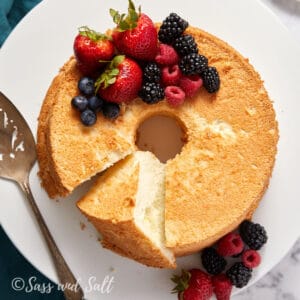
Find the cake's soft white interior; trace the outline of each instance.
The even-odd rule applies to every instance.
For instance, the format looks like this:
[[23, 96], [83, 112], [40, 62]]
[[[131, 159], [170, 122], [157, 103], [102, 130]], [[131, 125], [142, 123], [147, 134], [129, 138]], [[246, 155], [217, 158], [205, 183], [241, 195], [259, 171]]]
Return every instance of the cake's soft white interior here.
[[164, 255], [172, 259], [173, 253], [165, 247], [165, 202], [164, 204], [165, 196], [165, 165], [159, 162], [159, 161], [152, 153], [148, 152], [138, 151], [134, 155], [139, 165], [139, 176], [138, 187], [135, 206], [134, 217], [136, 224], [145, 235], [159, 248], [160, 248]]

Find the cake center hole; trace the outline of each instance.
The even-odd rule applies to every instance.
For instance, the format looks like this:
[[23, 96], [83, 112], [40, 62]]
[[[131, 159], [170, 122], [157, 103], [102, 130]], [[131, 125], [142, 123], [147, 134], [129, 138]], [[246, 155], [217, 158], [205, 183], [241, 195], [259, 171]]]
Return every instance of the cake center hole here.
[[174, 118], [170, 116], [162, 115], [155, 115], [148, 118], [141, 123], [138, 128], [136, 134], [136, 144], [139, 149], [143, 151], [150, 151], [163, 163], [170, 159], [174, 158], [176, 154], [180, 153], [183, 146], [185, 144], [186, 138], [185, 132], [179, 122]]

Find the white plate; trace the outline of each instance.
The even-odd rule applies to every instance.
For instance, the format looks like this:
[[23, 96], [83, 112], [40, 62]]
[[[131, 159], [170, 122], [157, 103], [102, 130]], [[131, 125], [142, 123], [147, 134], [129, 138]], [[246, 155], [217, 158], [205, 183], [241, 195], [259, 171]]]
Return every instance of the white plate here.
[[[299, 118], [300, 72], [300, 50], [287, 31], [264, 5], [254, 0], [209, 0], [205, 1], [141, 0], [136, 4], [142, 4], [143, 11], [152, 16], [155, 21], [163, 20], [172, 10], [178, 13], [192, 24], [218, 36], [233, 46], [249, 59], [264, 79], [266, 87], [274, 103], [280, 127], [280, 139], [277, 160], [270, 186], [255, 216], [255, 220], [265, 225], [269, 235], [269, 242], [262, 251], [263, 258], [261, 266], [254, 273], [252, 283], [269, 271], [285, 254], [299, 235], [299, 219], [300, 203], [298, 195], [298, 172], [300, 168]], [[12, 100], [24, 115], [33, 131], [37, 130], [37, 117], [46, 91], [52, 79], [71, 54], [73, 40], [79, 26], [88, 25], [100, 31], [104, 31], [113, 26], [108, 10], [110, 6], [125, 12], [128, 1], [120, 0], [111, 1], [97, 0], [78, 1], [68, 0], [44, 0], [22, 21], [10, 36], [0, 52], [0, 90]], [[177, 299], [170, 292], [172, 285], [169, 279], [173, 271], [148, 268], [102, 249], [97, 240], [97, 233], [75, 207], [76, 195], [65, 201], [50, 201], [40, 186], [37, 176], [37, 166], [35, 166], [31, 178], [32, 190], [52, 234], [69, 265], [84, 287], [89, 288], [88, 280], [101, 284], [106, 276], [114, 276], [113, 291], [109, 294], [100, 295], [104, 299]], [[1, 223], [7, 233], [17, 247], [29, 261], [52, 280], [58, 281], [47, 250], [27, 204], [17, 186], [11, 182], [0, 180]], [[196, 255], [178, 259], [179, 269], [199, 266], [199, 257]], [[94, 291], [87, 294], [89, 299], [95, 299], [102, 291], [96, 291], [94, 285]], [[80, 230], [80, 221], [87, 225], [85, 230]]]

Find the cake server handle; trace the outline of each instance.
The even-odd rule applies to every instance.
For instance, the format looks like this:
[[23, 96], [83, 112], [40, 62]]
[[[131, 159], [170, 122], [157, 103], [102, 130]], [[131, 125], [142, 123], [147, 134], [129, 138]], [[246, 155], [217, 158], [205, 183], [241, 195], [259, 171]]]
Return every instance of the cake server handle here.
[[17, 181], [26, 196], [33, 211], [42, 233], [45, 239], [51, 253], [53, 260], [60, 282], [66, 300], [84, 300], [84, 295], [83, 291], [78, 282], [69, 268], [65, 260], [59, 250], [51, 234], [48, 229], [35, 201], [30, 188], [28, 177], [23, 180]]

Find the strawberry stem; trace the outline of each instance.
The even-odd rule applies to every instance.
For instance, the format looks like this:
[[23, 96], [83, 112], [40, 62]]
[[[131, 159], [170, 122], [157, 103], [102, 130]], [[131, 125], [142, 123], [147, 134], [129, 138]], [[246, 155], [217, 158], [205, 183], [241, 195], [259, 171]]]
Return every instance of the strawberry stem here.
[[139, 5], [138, 12], [136, 11], [134, 3], [130, 0], [129, 1], [128, 10], [128, 14], [121, 14], [117, 11], [113, 9], [110, 9], [110, 15], [112, 16], [113, 20], [114, 23], [117, 24], [117, 30], [121, 32], [129, 30], [131, 30], [137, 27], [137, 23], [139, 18], [141, 14], [141, 8]]
[[93, 41], [98, 42], [96, 41], [102, 40], [106, 40], [110, 39], [107, 35], [97, 32], [91, 29], [87, 26], [82, 26], [77, 30], [79, 30], [79, 34], [83, 36], [87, 37]]
[[116, 78], [120, 72], [118, 66], [124, 61], [125, 57], [125, 55], [117, 55], [110, 61], [108, 65], [104, 71], [98, 78], [95, 83], [96, 90], [96, 94], [100, 88], [105, 89], [116, 82]]
[[182, 269], [182, 271], [181, 275], [172, 275], [174, 276], [170, 279], [177, 285], [172, 289], [172, 293], [177, 293], [185, 291], [188, 287], [189, 285], [189, 281], [191, 277], [191, 276], [190, 272], [186, 271], [187, 270]]

